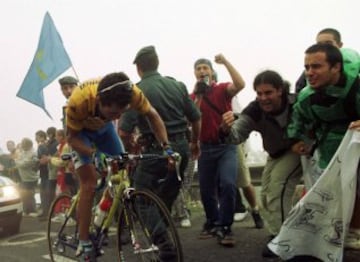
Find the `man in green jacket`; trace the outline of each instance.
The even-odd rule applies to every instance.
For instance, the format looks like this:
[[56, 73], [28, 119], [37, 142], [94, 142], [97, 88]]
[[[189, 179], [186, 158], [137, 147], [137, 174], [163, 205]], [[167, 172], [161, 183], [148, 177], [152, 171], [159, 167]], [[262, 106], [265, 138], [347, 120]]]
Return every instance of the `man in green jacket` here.
[[[359, 66], [356, 62], [345, 65], [344, 57], [341, 51], [336, 47], [330, 44], [316, 44], [305, 50], [305, 75], [309, 84], [299, 93], [297, 101], [294, 106], [290, 124], [287, 130], [288, 136], [296, 142], [292, 147], [293, 152], [303, 155], [309, 155], [315, 152], [318, 159], [317, 166], [319, 175], [326, 168], [336, 151], [348, 129], [355, 129], [359, 130], [360, 124], [360, 94], [360, 86], [358, 74], [359, 70]], [[358, 190], [355, 203], [354, 211], [348, 235], [345, 241], [345, 247], [360, 249], [360, 194], [358, 185]]]

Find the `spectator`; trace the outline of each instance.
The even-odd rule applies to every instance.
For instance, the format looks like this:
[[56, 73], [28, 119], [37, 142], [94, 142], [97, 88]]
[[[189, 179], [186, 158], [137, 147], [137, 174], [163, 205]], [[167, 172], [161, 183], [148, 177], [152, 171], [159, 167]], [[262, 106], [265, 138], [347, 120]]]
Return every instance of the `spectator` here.
[[20, 183], [21, 179], [18, 171], [16, 167], [15, 166], [15, 159], [17, 156], [18, 152], [14, 141], [10, 140], [9, 139], [6, 143], [7, 149], [9, 153], [10, 154], [3, 154], [0, 156], [0, 160], [3, 167], [3, 172], [2, 170], [3, 175], [4, 175], [10, 178], [16, 182], [16, 183]]
[[[309, 84], [300, 93], [296, 102], [288, 130], [289, 137], [298, 141], [292, 146], [293, 151], [300, 155], [308, 155], [314, 152], [317, 156], [317, 161], [316, 165], [320, 173], [325, 169], [335, 153], [343, 138], [348, 128], [359, 130], [360, 124], [360, 90], [358, 73], [360, 64], [356, 61], [350, 62], [345, 62], [343, 53], [336, 47], [330, 44], [317, 44], [308, 48], [305, 52], [305, 74]], [[360, 249], [360, 195], [359, 190], [356, 197], [353, 217], [350, 224], [350, 228], [344, 244], [345, 248]], [[308, 142], [314, 142], [310, 147]], [[357, 70], [352, 70], [357, 67]]]
[[[60, 85], [62, 93], [67, 100], [69, 99], [73, 91], [77, 85], [78, 84], [78, 80], [75, 78], [71, 76], [66, 76], [64, 77], [59, 79], [58, 81]], [[65, 122], [66, 118], [66, 106], [67, 105], [63, 106], [63, 116], [62, 121], [64, 130], [65, 130], [66, 124]]]
[[175, 220], [179, 220], [179, 223], [182, 228], [186, 228], [191, 227], [191, 216], [189, 208], [188, 209], [190, 199], [190, 195], [189, 193], [191, 188], [194, 175], [195, 167], [196, 160], [190, 158], [187, 166], [184, 172], [184, 177], [180, 191], [174, 203], [174, 208], [173, 217]]
[[[291, 151], [292, 140], [286, 138], [286, 128], [291, 112], [291, 108], [295, 100], [294, 96], [288, 94], [284, 88], [284, 81], [278, 73], [269, 69], [260, 73], [255, 77], [253, 85], [255, 91], [257, 95], [256, 100], [249, 104], [236, 119], [233, 112], [226, 112], [223, 116], [223, 121], [221, 127], [221, 135], [224, 141], [237, 144], [242, 143], [247, 139], [252, 131], [257, 131], [261, 134], [263, 142], [263, 146], [269, 155], [262, 176], [261, 200], [262, 206], [261, 213], [270, 234], [270, 239], [274, 238], [279, 232], [282, 223], [290, 211], [292, 204], [292, 198], [296, 186], [300, 181], [302, 173], [299, 156]], [[265, 257], [273, 257], [277, 256], [265, 245], [262, 254]]]
[[[356, 74], [359, 74], [359, 66], [356, 65], [360, 63], [360, 55], [354, 50], [346, 48], [342, 48], [343, 44], [341, 39], [341, 35], [339, 31], [335, 29], [331, 28], [325, 28], [318, 33], [316, 37], [316, 43], [321, 44], [321, 43], [326, 44], [330, 44], [340, 49], [343, 55], [344, 67], [352, 65], [350, 68], [355, 71]], [[299, 93], [307, 84], [306, 79], [305, 70], [296, 82], [296, 93]]]
[[66, 153], [70, 153], [71, 152], [69, 147], [66, 141], [66, 138], [65, 133], [63, 129], [60, 129], [56, 130], [56, 138], [58, 145], [57, 153], [55, 155], [46, 157], [41, 160], [57, 168], [57, 177], [56, 175], [57, 185], [56, 190], [57, 194], [60, 193], [66, 193], [70, 194], [71, 192], [70, 188], [74, 185], [73, 184], [69, 185], [66, 181], [66, 173], [70, 173], [72, 175], [71, 171], [72, 167], [72, 162], [70, 161], [66, 161], [62, 160], [61, 155]]
[[[66, 76], [62, 78], [58, 80], [58, 81], [60, 85], [63, 96], [66, 98], [66, 105], [63, 106], [63, 116], [62, 120], [64, 133], [66, 133], [66, 114], [67, 102], [75, 88], [78, 84], [78, 80], [75, 78], [71, 76]], [[74, 169], [67, 164], [67, 166], [65, 169], [64, 183], [68, 186], [69, 192], [71, 194], [75, 195], [78, 188], [78, 182], [76, 177], [74, 173]], [[71, 150], [68, 144], [66, 146], [66, 150], [64, 151], [68, 151], [70, 152]]]
[[49, 174], [48, 167], [47, 163], [42, 163], [41, 160], [43, 157], [48, 155], [46, 143], [47, 143], [47, 137], [46, 133], [42, 130], [38, 130], [35, 134], [35, 139], [38, 145], [37, 150], [37, 156], [40, 161], [39, 164], [40, 186], [40, 209], [41, 209], [38, 215], [38, 216], [40, 220], [44, 220], [47, 218], [48, 210], [50, 206], [48, 197], [48, 191], [49, 181], [48, 183], [49, 178]]
[[38, 159], [35, 152], [33, 148], [33, 142], [28, 138], [23, 138], [21, 142], [21, 149], [18, 156], [15, 160], [15, 164], [19, 171], [21, 179], [20, 187], [21, 191], [21, 196], [23, 203], [23, 209], [25, 215], [36, 215], [35, 210], [36, 212], [35, 191], [39, 177], [37, 173], [38, 167]]
[[218, 83], [214, 81], [214, 72], [211, 61], [203, 58], [196, 60], [194, 67], [194, 71], [197, 82], [192, 97], [200, 109], [202, 116], [200, 141], [201, 143], [201, 153], [198, 163], [199, 182], [201, 198], [205, 211], [206, 220], [199, 236], [200, 239], [205, 239], [217, 236], [218, 243], [225, 246], [234, 246], [235, 240], [231, 228], [233, 221], [235, 209], [235, 197], [237, 188], [236, 184], [237, 170], [237, 146], [224, 144], [220, 141], [218, 132], [221, 121], [221, 115], [225, 112], [231, 110], [231, 100], [238, 92], [244, 88], [245, 84], [241, 76], [232, 64], [221, 54], [215, 56], [215, 62], [224, 65], [229, 73], [233, 83]]
[[[56, 194], [57, 176], [58, 168], [55, 166], [50, 163], [52, 162], [48, 162], [48, 183], [47, 190], [48, 188], [47, 195], [47, 204], [46, 211], [47, 213], [49, 209], [53, 200], [54, 200]], [[48, 139], [46, 143], [47, 153], [48, 154], [46, 157], [42, 157], [40, 160], [41, 163], [46, 163], [47, 161], [47, 157], [51, 157], [56, 156], [58, 143], [56, 139], [56, 128], [54, 127], [49, 127], [46, 132]]]
[[[244, 144], [240, 144], [238, 147], [238, 170], [237, 183], [238, 189], [236, 193], [236, 201], [235, 208], [234, 221], [240, 221], [244, 220], [248, 212], [242, 201], [241, 193], [240, 192], [239, 187], [242, 189], [245, 197], [250, 206], [251, 212], [256, 228], [263, 228], [263, 221], [260, 215], [259, 210], [258, 204], [257, 204], [255, 188], [251, 182], [250, 171], [248, 167], [245, 162]], [[232, 100], [232, 104], [233, 112], [237, 113], [241, 113], [242, 109], [237, 99], [236, 95]]]

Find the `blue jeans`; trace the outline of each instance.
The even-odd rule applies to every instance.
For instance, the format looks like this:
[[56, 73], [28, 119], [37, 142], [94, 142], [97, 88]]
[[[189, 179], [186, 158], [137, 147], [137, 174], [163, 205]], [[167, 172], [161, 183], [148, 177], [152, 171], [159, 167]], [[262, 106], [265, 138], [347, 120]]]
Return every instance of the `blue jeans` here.
[[237, 145], [227, 145], [223, 144], [217, 145], [201, 144], [201, 155], [198, 161], [199, 182], [201, 198], [205, 211], [207, 221], [205, 223], [212, 225], [231, 226], [233, 222], [233, 217], [235, 209], [235, 199], [237, 187], [236, 185], [237, 169]]

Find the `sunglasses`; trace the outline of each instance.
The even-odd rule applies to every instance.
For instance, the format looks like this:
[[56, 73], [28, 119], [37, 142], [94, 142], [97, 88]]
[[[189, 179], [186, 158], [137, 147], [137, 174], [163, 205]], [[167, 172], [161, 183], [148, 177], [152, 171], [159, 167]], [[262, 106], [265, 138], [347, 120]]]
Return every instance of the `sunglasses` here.
[[103, 89], [99, 91], [98, 90], [98, 94], [102, 94], [112, 90], [113, 88], [121, 86], [122, 87], [126, 89], [126, 90], [130, 90], [132, 89], [132, 85], [133, 85], [131, 81], [129, 80], [124, 80], [126, 81], [118, 82]]

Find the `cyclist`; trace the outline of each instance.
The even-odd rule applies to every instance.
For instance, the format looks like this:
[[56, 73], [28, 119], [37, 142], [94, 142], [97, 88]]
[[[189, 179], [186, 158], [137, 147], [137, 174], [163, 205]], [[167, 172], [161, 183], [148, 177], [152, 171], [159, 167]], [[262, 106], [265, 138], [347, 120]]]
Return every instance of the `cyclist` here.
[[69, 144], [75, 152], [76, 155], [74, 163], [80, 182], [80, 197], [77, 211], [79, 226], [79, 246], [76, 254], [80, 259], [80, 261], [96, 261], [96, 255], [89, 239], [89, 228], [91, 220], [91, 211], [96, 185], [96, 171], [92, 160], [96, 153], [94, 146], [100, 151], [112, 155], [117, 155], [123, 152], [123, 146], [118, 136], [112, 121], [118, 119], [123, 112], [129, 109], [133, 109], [144, 115], [148, 119], [156, 137], [160, 144], [164, 145], [168, 145], [168, 140], [164, 124], [159, 115], [149, 102], [142, 92], [136, 85], [132, 84], [128, 77], [124, 72], [107, 74], [104, 78], [87, 81], [76, 87], [69, 99], [66, 112], [67, 138]]

